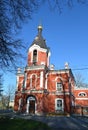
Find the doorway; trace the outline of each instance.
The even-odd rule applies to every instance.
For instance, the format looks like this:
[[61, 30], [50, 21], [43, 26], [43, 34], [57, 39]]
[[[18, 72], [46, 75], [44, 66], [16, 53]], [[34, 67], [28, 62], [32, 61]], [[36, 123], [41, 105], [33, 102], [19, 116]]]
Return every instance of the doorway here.
[[29, 109], [29, 113], [35, 114], [35, 101], [34, 100], [30, 100]]
[[29, 114], [30, 113], [31, 114], [35, 114], [36, 108], [36, 98], [33, 96], [29, 96], [27, 99], [27, 100], [26, 112]]

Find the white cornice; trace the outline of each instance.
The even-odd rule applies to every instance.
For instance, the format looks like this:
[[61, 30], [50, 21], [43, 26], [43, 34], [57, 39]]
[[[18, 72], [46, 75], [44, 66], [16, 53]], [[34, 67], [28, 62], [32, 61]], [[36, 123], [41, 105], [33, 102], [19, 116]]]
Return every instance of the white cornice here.
[[50, 74], [58, 74], [65, 73], [69, 73], [69, 70], [64, 70], [66, 69], [62, 70], [52, 70], [54, 71], [50, 70], [49, 73]]
[[18, 73], [15, 75], [20, 76], [24, 76], [24, 73]]
[[44, 90], [27, 90], [23, 93], [44, 93]]
[[75, 98], [75, 100], [88, 100], [88, 98]]
[[25, 68], [26, 71], [31, 70], [38, 70], [45, 69], [45, 65], [42, 65], [38, 66], [29, 66]]
[[84, 87], [80, 87], [79, 89], [76, 85], [74, 89], [75, 90], [88, 90], [87, 86], [86, 88]]

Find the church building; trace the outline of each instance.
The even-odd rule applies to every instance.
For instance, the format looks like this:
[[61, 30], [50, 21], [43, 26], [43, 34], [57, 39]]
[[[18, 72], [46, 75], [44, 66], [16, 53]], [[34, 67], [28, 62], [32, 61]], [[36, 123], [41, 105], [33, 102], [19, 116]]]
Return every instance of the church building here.
[[15, 95], [14, 106], [14, 111], [19, 112], [30, 114], [42, 115], [45, 114], [52, 113], [56, 113], [71, 114], [73, 111], [73, 109], [72, 109], [75, 105], [74, 88], [75, 82], [74, 77], [71, 70], [68, 65], [68, 63], [65, 63], [65, 67], [63, 69], [57, 70], [54, 69], [54, 65], [50, 65], [50, 49], [46, 44], [46, 42], [42, 35], [42, 30], [43, 30], [42, 26], [39, 25], [38, 28], [38, 33], [34, 40], [30, 46], [28, 50], [27, 60], [27, 64], [23, 71], [21, 68], [18, 68], [17, 77], [17, 87]]

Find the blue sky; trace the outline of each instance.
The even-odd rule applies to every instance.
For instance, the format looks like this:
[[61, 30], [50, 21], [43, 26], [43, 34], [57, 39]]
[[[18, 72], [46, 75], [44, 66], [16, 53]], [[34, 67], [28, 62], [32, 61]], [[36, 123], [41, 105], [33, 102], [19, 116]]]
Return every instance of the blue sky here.
[[[60, 13], [56, 10], [54, 11], [49, 9], [49, 6], [45, 4], [46, 5], [42, 5], [40, 9], [35, 13], [32, 15], [32, 19], [28, 21], [28, 23], [23, 24], [18, 36], [18, 37], [22, 38], [22, 39], [24, 43], [27, 47], [28, 48], [31, 44], [37, 34], [37, 26], [42, 22], [43, 30], [42, 34], [45, 39], [46, 39], [46, 43], [50, 48], [51, 53], [50, 62], [55, 65], [55, 69], [63, 69], [64, 67], [64, 63], [67, 62], [69, 63], [70, 68], [72, 68], [73, 72], [74, 73], [78, 73], [80, 72], [83, 76], [86, 82], [88, 83], [88, 69], [78, 70], [73, 70], [75, 69], [84, 68], [88, 68], [88, 57], [87, 59], [88, 53], [87, 55], [88, 51], [88, 6], [86, 5], [76, 5], [71, 9], [69, 9], [65, 7], [62, 12], [62, 14], [58, 14]], [[6, 72], [4, 78], [4, 84], [5, 88], [9, 85], [16, 85], [16, 75], [11, 73]], [[26, 67], [25, 66], [27, 62], [27, 51], [26, 53], [26, 57], [25, 62], [22, 66]]]

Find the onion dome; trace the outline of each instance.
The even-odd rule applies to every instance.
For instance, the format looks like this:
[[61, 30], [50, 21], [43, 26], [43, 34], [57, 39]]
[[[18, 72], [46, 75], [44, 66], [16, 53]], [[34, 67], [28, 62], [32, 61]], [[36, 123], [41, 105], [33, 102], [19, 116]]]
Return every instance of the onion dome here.
[[40, 24], [38, 27], [38, 33], [33, 42], [31, 45], [32, 46], [35, 44], [41, 47], [41, 48], [48, 49], [47, 45], [46, 44], [45, 40], [42, 36], [42, 32], [43, 28]]

